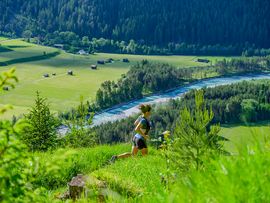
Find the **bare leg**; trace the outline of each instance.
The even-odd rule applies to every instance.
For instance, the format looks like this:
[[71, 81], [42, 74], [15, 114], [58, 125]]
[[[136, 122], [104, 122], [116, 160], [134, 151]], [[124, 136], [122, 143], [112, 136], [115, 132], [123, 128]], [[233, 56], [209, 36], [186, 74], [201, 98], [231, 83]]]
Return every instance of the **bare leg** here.
[[138, 148], [133, 146], [132, 148], [132, 152], [131, 153], [129, 152], [124, 153], [116, 156], [118, 157], [116, 158], [127, 158], [133, 155], [134, 156], [135, 154], [136, 156], [138, 152]]
[[144, 156], [148, 154], [148, 149], [146, 148], [144, 148], [140, 151], [142, 152], [142, 156]]

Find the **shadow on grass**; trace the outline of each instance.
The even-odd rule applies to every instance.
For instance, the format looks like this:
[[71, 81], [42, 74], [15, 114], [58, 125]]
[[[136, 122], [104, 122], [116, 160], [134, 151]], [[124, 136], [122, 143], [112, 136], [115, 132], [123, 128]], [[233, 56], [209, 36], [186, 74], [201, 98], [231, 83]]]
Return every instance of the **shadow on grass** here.
[[13, 48], [25, 48], [30, 47], [32, 46], [24, 45], [7, 45], [9, 46], [5, 46], [12, 49]]
[[250, 123], [252, 122], [248, 123], [250, 122], [245, 122], [230, 124], [222, 124], [222, 127], [225, 128], [240, 127], [238, 126], [249, 127], [261, 127], [270, 126], [270, 120], [264, 120], [266, 121], [261, 121]]
[[2, 62], [0, 62], [0, 66], [6, 66], [15, 64], [20, 63], [30, 62], [35, 61], [44, 60], [52, 58], [60, 54], [60, 53], [58, 50], [57, 52], [53, 52], [48, 54], [35, 56], [31, 57], [21, 58], [14, 59]]
[[6, 52], [10, 52], [14, 50], [8, 49], [10, 48], [6, 47], [0, 45], [0, 53]]

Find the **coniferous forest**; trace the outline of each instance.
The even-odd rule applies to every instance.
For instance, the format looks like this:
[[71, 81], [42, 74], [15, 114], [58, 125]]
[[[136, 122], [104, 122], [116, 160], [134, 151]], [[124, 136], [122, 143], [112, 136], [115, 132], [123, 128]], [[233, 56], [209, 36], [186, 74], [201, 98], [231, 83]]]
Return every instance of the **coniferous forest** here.
[[[61, 32], [72, 32], [80, 38], [87, 37], [88, 39], [99, 38], [114, 40], [113, 46], [120, 47], [126, 42], [128, 44], [131, 40], [135, 40], [137, 46], [143, 49], [147, 48], [142, 46], [153, 46], [154, 51], [158, 47], [166, 47], [166, 52], [187, 53], [191, 54], [196, 50], [200, 49], [202, 54], [210, 51], [214, 52], [218, 49], [225, 49], [223, 54], [234, 54], [239, 52], [240, 47], [244, 47], [248, 51], [247, 47], [254, 49], [259, 48], [270, 48], [270, 41], [269, 37], [270, 33], [270, 2], [267, 0], [248, 0], [244, 1], [238, 0], [225, 1], [219, 0], [172, 0], [168, 1], [160, 0], [116, 0], [112, 1], [106, 0], [64, 0], [60, 1], [48, 0], [8, 0], [0, 2], [1, 15], [0, 24], [0, 30], [4, 33], [15, 36], [39, 37], [40, 39], [53, 38], [53, 33], [57, 35]], [[75, 43], [78, 39], [75, 38], [68, 41]], [[137, 50], [137, 52], [147, 53], [147, 51], [143, 51]], [[130, 49], [135, 41], [131, 41]], [[188, 48], [188, 51], [182, 51]]]

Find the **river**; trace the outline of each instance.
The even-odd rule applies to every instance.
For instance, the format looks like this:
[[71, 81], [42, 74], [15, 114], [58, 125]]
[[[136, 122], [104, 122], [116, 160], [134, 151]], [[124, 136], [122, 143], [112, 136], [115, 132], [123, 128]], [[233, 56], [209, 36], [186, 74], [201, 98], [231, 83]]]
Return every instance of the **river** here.
[[[164, 93], [156, 94], [149, 96], [127, 103], [113, 107], [95, 115], [93, 119], [93, 125], [96, 126], [107, 122], [111, 122], [128, 117], [139, 112], [138, 106], [143, 103], [146, 104], [155, 104], [162, 103], [166, 102], [171, 99], [175, 99], [179, 98], [184, 94], [193, 89], [200, 89], [206, 87], [212, 87], [224, 85], [231, 84], [243, 81], [263, 79], [270, 79], [270, 73], [265, 74], [250, 74], [234, 76], [222, 77], [206, 79], [195, 82]], [[66, 126], [61, 126], [59, 129], [60, 134], [65, 134], [67, 130]]]

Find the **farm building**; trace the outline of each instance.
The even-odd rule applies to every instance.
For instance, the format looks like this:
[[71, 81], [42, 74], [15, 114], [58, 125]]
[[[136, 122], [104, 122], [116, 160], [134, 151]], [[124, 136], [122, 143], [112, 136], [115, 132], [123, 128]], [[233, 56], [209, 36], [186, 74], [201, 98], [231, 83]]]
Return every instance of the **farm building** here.
[[197, 59], [197, 62], [205, 63], [209, 63], [211, 61], [207, 59]]
[[128, 58], [124, 58], [122, 61], [126, 63], [129, 63], [129, 59]]
[[112, 63], [113, 61], [113, 59], [111, 58], [108, 59], [104, 62], [108, 63]]
[[97, 63], [98, 64], [104, 65], [105, 63], [105, 61], [103, 60], [98, 60]]
[[78, 51], [78, 54], [83, 55], [87, 55], [88, 53], [82, 49], [83, 50]]
[[91, 65], [91, 69], [96, 70], [97, 69], [97, 65]]
[[69, 75], [73, 75], [73, 71], [71, 70], [70, 70], [66, 73]]
[[55, 48], [62, 49], [64, 48], [64, 45], [62, 44], [55, 44], [53, 45]]

